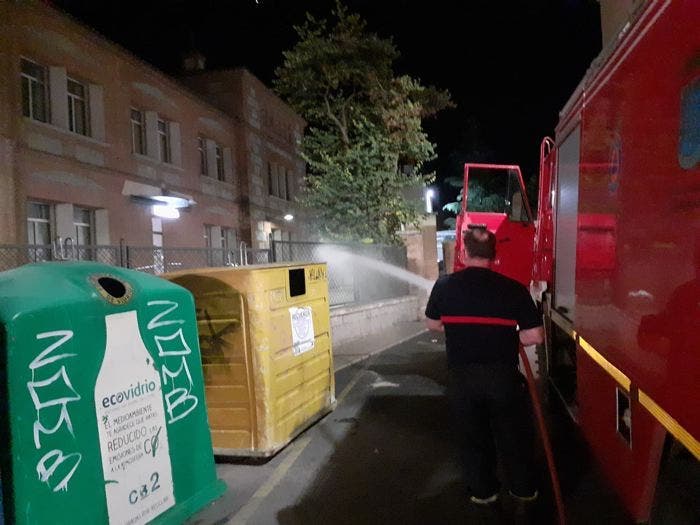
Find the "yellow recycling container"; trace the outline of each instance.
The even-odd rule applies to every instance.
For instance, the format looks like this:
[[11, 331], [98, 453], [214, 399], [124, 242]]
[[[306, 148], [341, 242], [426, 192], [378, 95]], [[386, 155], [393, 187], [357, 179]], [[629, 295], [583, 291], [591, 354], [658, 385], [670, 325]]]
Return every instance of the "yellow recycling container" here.
[[269, 456], [276, 453], [302, 431], [335, 407], [335, 387], [330, 335], [327, 270], [326, 263], [255, 265], [231, 268], [208, 268], [165, 274], [166, 278], [186, 288], [194, 295], [203, 367], [207, 407], [215, 454], [234, 456]]

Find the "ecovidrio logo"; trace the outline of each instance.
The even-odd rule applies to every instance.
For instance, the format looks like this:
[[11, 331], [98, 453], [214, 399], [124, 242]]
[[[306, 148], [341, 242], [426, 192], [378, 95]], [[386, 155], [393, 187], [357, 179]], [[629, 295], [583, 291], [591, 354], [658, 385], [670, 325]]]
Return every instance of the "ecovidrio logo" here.
[[154, 392], [158, 387], [154, 381], [143, 380], [145, 381], [139, 383], [135, 386], [131, 385], [128, 389], [123, 390], [107, 395], [102, 398], [102, 405], [105, 409], [111, 406], [116, 406], [122, 403], [149, 393]]

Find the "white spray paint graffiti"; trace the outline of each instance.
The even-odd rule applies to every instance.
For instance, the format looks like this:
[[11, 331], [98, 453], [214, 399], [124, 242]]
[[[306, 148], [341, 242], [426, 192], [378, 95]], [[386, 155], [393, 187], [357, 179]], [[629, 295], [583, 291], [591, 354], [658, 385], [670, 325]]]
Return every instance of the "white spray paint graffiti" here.
[[[70, 403], [79, 401], [81, 397], [72, 384], [64, 361], [78, 355], [73, 353], [52, 353], [73, 338], [73, 332], [69, 330], [58, 330], [35, 335], [37, 340], [57, 338], [36, 357], [30, 362], [31, 380], [27, 382], [27, 387], [36, 411], [36, 418], [33, 425], [33, 433], [35, 448], [39, 451], [42, 447], [42, 436], [52, 436], [63, 427], [74, 437], [74, 430], [68, 408]], [[36, 469], [40, 481], [47, 484], [55, 492], [68, 490], [68, 484], [82, 460], [82, 455], [78, 452], [66, 454], [61, 450], [53, 449], [48, 452], [37, 462]], [[68, 471], [59, 479], [55, 479], [56, 472], [63, 464]], [[44, 424], [49, 417], [55, 418], [55, 424]]]
[[[169, 363], [162, 366], [161, 373], [167, 411], [169, 418], [168, 423], [173, 423], [187, 417], [198, 405], [199, 399], [191, 393], [193, 382], [186, 358], [193, 352], [186, 342], [181, 326], [175, 332], [167, 336], [154, 335], [154, 341], [158, 349], [160, 357], [164, 357]], [[164, 300], [148, 301], [147, 306], [159, 306], [163, 308], [148, 322], [147, 329], [152, 330], [165, 326], [182, 325], [185, 321], [181, 319], [164, 319], [178, 308], [179, 304], [173, 301]], [[179, 377], [186, 386], [178, 386], [176, 381]]]

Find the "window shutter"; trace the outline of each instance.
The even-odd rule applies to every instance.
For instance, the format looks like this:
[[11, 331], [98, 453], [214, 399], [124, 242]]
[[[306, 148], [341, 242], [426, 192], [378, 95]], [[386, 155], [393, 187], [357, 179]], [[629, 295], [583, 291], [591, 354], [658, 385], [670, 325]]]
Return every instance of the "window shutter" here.
[[49, 67], [50, 112], [51, 116], [50, 122], [54, 125], [64, 129], [68, 129], [68, 109], [67, 86], [67, 78], [66, 69], [61, 67]]
[[218, 249], [222, 248], [222, 232], [220, 226], [211, 226], [210, 235], [211, 235], [210, 242], [210, 247], [214, 249]]
[[97, 245], [109, 245], [110, 241], [108, 209], [99, 209], [95, 211], [95, 241]]
[[208, 176], [214, 179], [218, 178], [217, 174], [216, 151], [216, 142], [210, 139], [206, 139], [206, 143], [207, 165]]
[[55, 205], [54, 211], [55, 213], [56, 235], [60, 237], [64, 240], [69, 237], [75, 242], [76, 241], [75, 236], [73, 204], [67, 203], [61, 203]]
[[287, 200], [291, 201], [295, 200], [293, 198], [294, 192], [293, 188], [294, 180], [294, 173], [287, 169], [285, 178], [286, 188]]
[[225, 181], [231, 183], [233, 182], [234, 175], [233, 174], [233, 164], [232, 153], [231, 148], [227, 147], [224, 150], [224, 158], [223, 156]]
[[271, 183], [270, 194], [276, 197], [279, 197], [279, 191], [278, 178], [279, 168], [276, 164], [272, 164], [272, 176], [270, 181]]
[[158, 116], [156, 112], [152, 111], [145, 111], [146, 131], [146, 150], [149, 157], [159, 160], [160, 156], [160, 153], [158, 137], [158, 127], [157, 129]]
[[180, 128], [180, 124], [176, 122], [170, 122], [168, 127], [169, 127], [171, 155], [171, 164], [178, 166], [182, 166], [181, 132]]
[[104, 106], [103, 97], [103, 89], [100, 85], [90, 84], [88, 89], [89, 103], [90, 126], [91, 136], [97, 140], [104, 142], [105, 138]]
[[279, 179], [279, 197], [284, 200], [287, 200], [288, 196], [287, 195], [287, 172], [284, 166], [280, 166], [278, 175]]

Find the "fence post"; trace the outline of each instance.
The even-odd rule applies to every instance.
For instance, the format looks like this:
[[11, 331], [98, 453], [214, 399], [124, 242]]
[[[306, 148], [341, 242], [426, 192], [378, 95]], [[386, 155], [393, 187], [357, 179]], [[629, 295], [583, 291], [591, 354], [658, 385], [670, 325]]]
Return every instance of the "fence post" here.
[[121, 267], [125, 267], [124, 260], [124, 240], [120, 238], [118, 248], [118, 252], [117, 265]]
[[357, 303], [360, 299], [360, 284], [358, 278], [358, 274], [357, 274], [359, 266], [358, 264], [352, 264], [352, 269], [353, 291], [353, 302]]
[[277, 241], [273, 239], [271, 241], [271, 249], [272, 261], [269, 262], [277, 262]]

